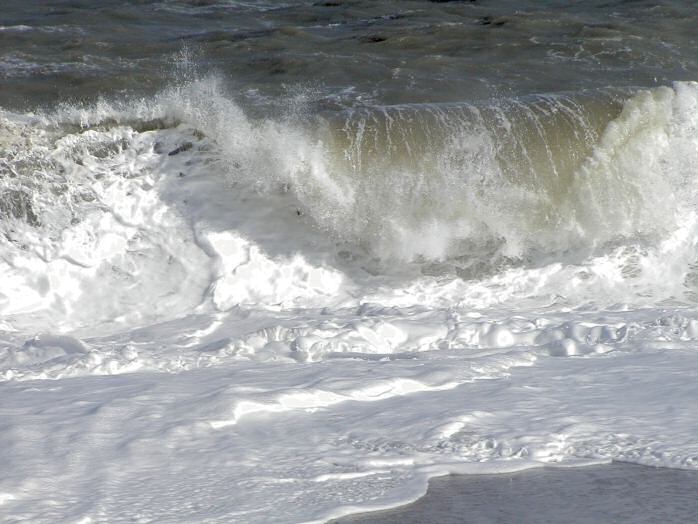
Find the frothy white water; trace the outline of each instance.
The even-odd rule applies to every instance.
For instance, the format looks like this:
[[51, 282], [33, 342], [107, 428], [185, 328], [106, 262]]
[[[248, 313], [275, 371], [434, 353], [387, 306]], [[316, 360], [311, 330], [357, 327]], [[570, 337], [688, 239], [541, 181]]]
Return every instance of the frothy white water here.
[[555, 97], [476, 108], [385, 108], [319, 118], [303, 115], [302, 104], [277, 120], [250, 118], [210, 79], [174, 88], [149, 100], [70, 107], [39, 115], [0, 114], [0, 378], [2, 382], [0, 508], [20, 521], [59, 522], [199, 521], [204, 522], [318, 522], [346, 513], [408, 502], [423, 493], [429, 476], [620, 460], [693, 470], [698, 463], [695, 373], [698, 318], [695, 309], [697, 222], [693, 176], [698, 159], [698, 85], [687, 83], [629, 95], [624, 103]]
[[[135, 147], [151, 147], [169, 133], [167, 144], [148, 160], [145, 149], [133, 157], [144, 164], [125, 167], [137, 172], [149, 162], [160, 172], [212, 169], [236, 192], [263, 194], [278, 200], [277, 191], [288, 192], [284, 204], [307, 216], [303, 219], [335, 242], [349, 242], [348, 251], [362, 251], [385, 264], [370, 269], [384, 271], [397, 261], [436, 261], [430, 271], [451, 270], [466, 278], [478, 278], [513, 264], [540, 265], [557, 258], [577, 264], [589, 255], [608, 253], [618, 246], [640, 246], [652, 249], [692, 220], [696, 199], [692, 175], [696, 166], [696, 84], [686, 83], [625, 96], [607, 94], [543, 97], [526, 102], [505, 101], [483, 106], [427, 106], [366, 109], [320, 118], [303, 116], [302, 100], [293, 101], [287, 115], [274, 119], [251, 119], [229, 98], [215, 79], [208, 78], [171, 89], [150, 100], [108, 103], [82, 108], [66, 107], [43, 118], [44, 124], [80, 126], [80, 132], [47, 146], [37, 142], [34, 163], [50, 162], [76, 181], [74, 162], [82, 163], [81, 154], [94, 156], [90, 148], [107, 148], [96, 155], [109, 155], [108, 148], [130, 147], [130, 137], [109, 135], [132, 132]], [[180, 157], [189, 167], [180, 169], [174, 157], [163, 161], [163, 148], [195, 144], [200, 146]], [[134, 153], [132, 149], [123, 158], [98, 160], [107, 176]], [[59, 159], [72, 146], [74, 158]], [[49, 176], [45, 184], [57, 184]]]

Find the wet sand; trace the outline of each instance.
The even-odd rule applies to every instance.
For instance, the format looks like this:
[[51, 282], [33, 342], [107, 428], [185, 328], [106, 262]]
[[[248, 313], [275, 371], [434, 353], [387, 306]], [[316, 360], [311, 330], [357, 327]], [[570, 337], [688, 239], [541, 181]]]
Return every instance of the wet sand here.
[[608, 523], [683, 523], [698, 522], [698, 472], [663, 468], [656, 468], [620, 463], [608, 465], [569, 469], [545, 468], [510, 474], [471, 476], [451, 476], [432, 479], [426, 496], [412, 504], [392, 510], [358, 515], [333, 521], [334, 524], [456, 524], [514, 523], [518, 524], [561, 523], [589, 524]]

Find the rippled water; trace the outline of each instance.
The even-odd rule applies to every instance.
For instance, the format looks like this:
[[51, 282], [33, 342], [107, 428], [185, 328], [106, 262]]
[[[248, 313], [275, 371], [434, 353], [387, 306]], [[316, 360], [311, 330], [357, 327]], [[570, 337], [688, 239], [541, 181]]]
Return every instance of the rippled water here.
[[151, 92], [178, 78], [177, 56], [185, 45], [202, 71], [218, 70], [238, 95], [273, 104], [277, 97], [301, 91], [321, 105], [339, 105], [469, 101], [497, 96], [514, 96], [624, 85], [647, 87], [679, 80], [691, 80], [698, 64], [695, 5], [690, 1], [639, 2], [607, 1], [577, 2], [487, 2], [373, 1], [299, 2], [232, 1], [94, 2], [27, 2], [11, 0], [5, 3], [0, 38], [2, 53], [0, 63], [5, 79], [0, 101], [4, 105], [87, 98], [125, 92]]

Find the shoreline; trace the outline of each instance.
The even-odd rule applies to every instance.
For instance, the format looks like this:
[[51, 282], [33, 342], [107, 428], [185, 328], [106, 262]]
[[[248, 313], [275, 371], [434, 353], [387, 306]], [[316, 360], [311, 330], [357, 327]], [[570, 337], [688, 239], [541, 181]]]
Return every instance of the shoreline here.
[[477, 475], [452, 475], [430, 479], [427, 493], [415, 502], [392, 509], [352, 515], [329, 521], [329, 524], [478, 524], [515, 522], [519, 524], [570, 522], [577, 524], [596, 524], [604, 522], [662, 523], [683, 523], [692, 521], [698, 513], [698, 471], [653, 467], [620, 462], [604, 465], [595, 465], [576, 468], [547, 467], [530, 469], [513, 473]]

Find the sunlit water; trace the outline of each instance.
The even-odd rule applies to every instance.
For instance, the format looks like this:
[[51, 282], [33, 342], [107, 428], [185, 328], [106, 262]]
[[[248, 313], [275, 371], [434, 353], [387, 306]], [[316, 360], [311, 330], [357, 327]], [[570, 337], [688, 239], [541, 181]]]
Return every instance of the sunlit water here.
[[166, 2], [8, 3], [0, 20], [0, 322], [0, 511], [13, 522], [313, 522], [412, 502], [424, 493], [429, 479], [446, 473], [508, 473], [553, 464], [576, 466], [620, 461], [693, 471], [698, 464], [697, 367], [698, 121], [696, 14], [691, 2], [506, 3], [466, 2]]

